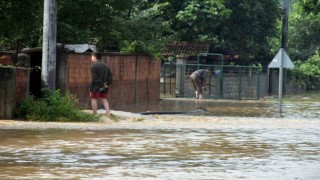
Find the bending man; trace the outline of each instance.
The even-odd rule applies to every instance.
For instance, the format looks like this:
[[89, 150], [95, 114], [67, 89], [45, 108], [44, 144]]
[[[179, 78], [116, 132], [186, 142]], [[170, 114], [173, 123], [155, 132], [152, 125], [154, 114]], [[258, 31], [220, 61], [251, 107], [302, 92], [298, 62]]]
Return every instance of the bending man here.
[[205, 78], [210, 75], [210, 72], [208, 70], [204, 69], [199, 69], [191, 74], [190, 77], [195, 89], [196, 100], [197, 99], [203, 99], [202, 91], [206, 84]]

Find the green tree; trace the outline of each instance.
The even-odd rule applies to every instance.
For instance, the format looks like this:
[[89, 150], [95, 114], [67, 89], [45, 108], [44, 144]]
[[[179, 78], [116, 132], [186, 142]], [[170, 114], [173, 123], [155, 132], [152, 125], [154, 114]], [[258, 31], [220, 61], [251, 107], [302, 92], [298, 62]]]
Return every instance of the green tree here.
[[[142, 52], [155, 55], [160, 53], [164, 45], [168, 42], [173, 40], [182, 41], [201, 41], [210, 42], [214, 44], [220, 44], [227, 49], [233, 49], [244, 56], [249, 55], [267, 54], [270, 50], [267, 39], [273, 37], [276, 31], [276, 21], [279, 16], [279, 2], [275, 0], [268, 1], [260, 0], [254, 1], [252, 0], [243, 2], [238, 0], [154, 0], [57, 0], [58, 10], [57, 42], [64, 43], [87, 43], [96, 44], [101, 51]], [[2, 12], [6, 9], [1, 15], [5, 21], [1, 21], [1, 34], [1, 46], [12, 48], [7, 43], [12, 42], [23, 37], [22, 41], [32, 47], [41, 45], [42, 15], [43, 5], [36, 0], [30, 0], [22, 1], [14, 0], [9, 2], [1, 1], [0, 6]], [[11, 16], [17, 16], [16, 27], [10, 30], [10, 22]], [[19, 18], [27, 16], [28, 11], [32, 12], [32, 23], [29, 19], [23, 19], [19, 22]], [[26, 9], [24, 4], [29, 5]]]
[[217, 39], [219, 34], [217, 34], [218, 29], [225, 21], [229, 16], [231, 12], [225, 5], [224, 0], [189, 0], [184, 3], [182, 7], [175, 16], [176, 21], [174, 29], [178, 31], [177, 36], [180, 40], [187, 41], [192, 41], [196, 40], [203, 41], [209, 41], [213, 42]]
[[119, 49], [124, 52], [146, 53], [152, 55], [159, 55], [165, 43], [169, 41], [169, 36], [163, 35], [168, 33], [171, 31], [169, 22], [165, 20], [161, 17], [163, 11], [168, 5], [168, 3], [148, 3], [142, 0], [141, 3], [137, 4], [134, 8], [130, 9], [129, 13], [120, 12], [120, 14], [116, 16], [113, 16], [114, 21], [114, 25], [111, 32], [112, 36], [118, 44]]
[[142, 52], [154, 55], [161, 51], [162, 44], [164, 44], [165, 36], [162, 34], [170, 30], [169, 24], [161, 18], [161, 14], [167, 5], [167, 3], [152, 2], [141, 0], [107, 0], [87, 1], [80, 0], [76, 3], [70, 0], [60, 0], [58, 3], [58, 41], [65, 43], [89, 43], [96, 44], [101, 51], [117, 51], [141, 53]]
[[42, 28], [43, 6], [43, 1], [31, 0], [23, 0], [25, 1], [17, 0], [12, 0], [8, 1], [0, 1], [0, 49], [6, 50], [15, 48], [16, 42], [18, 40], [22, 42], [22, 46], [27, 47], [31, 47], [38, 46], [39, 42], [41, 42], [42, 34]]
[[290, 70], [289, 72], [290, 78], [296, 81], [300, 84], [306, 85], [307, 89], [310, 90], [315, 90], [320, 88], [320, 56], [318, 52], [317, 52], [306, 61], [302, 61], [298, 60], [294, 62], [295, 66], [295, 68]]
[[267, 1], [263, 0], [252, 0], [248, 1], [234, 0], [228, 0], [226, 3], [226, 7], [230, 9], [232, 12], [230, 16], [224, 23], [220, 28], [219, 36], [220, 38], [220, 43], [224, 45], [228, 49], [234, 49], [237, 53], [238, 51], [244, 60], [250, 56], [262, 61], [270, 60], [266, 58], [271, 52], [271, 47], [269, 43], [269, 39], [277, 35], [277, 23], [280, 17], [281, 10], [280, 5], [278, 0], [271, 0]]
[[299, 59], [305, 62], [309, 57], [313, 56], [316, 52], [320, 50], [320, 38], [319, 34], [320, 30], [320, 2], [311, 0], [297, 0], [293, 5], [292, 14], [291, 12], [289, 23], [289, 52], [293, 60], [294, 59]]
[[210, 42], [217, 46], [219, 46], [223, 49], [233, 50], [241, 55], [243, 59], [249, 58], [249, 55], [260, 61], [265, 61], [269, 60], [272, 53], [271, 48], [270, 39], [278, 35], [277, 32], [278, 31], [277, 26], [281, 16], [281, 8], [278, 0], [269, 0], [271, 1], [257, 0], [244, 1], [238, 0], [208, 0], [204, 1], [196, 0], [185, 0], [181, 1], [168, 1], [169, 5], [163, 17], [169, 21], [174, 32], [174, 36], [176, 40], [189, 41], [201, 41]]
[[58, 7], [57, 42], [66, 43], [64, 44], [79, 43], [91, 43], [95, 44], [99, 42], [100, 35], [103, 33], [107, 34], [110, 30], [112, 22], [111, 18], [111, 14], [115, 10], [107, 3], [110, 1], [96, 0], [98, 1], [84, 0], [75, 0], [77, 1], [69, 0], [57, 0]]

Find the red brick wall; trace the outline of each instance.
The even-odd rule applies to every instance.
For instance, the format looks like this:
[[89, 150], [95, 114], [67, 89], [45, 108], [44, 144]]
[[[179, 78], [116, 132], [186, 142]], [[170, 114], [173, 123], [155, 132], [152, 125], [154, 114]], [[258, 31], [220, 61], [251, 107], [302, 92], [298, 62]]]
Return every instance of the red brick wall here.
[[[111, 107], [147, 103], [157, 103], [160, 98], [160, 60], [152, 60], [149, 56], [113, 54], [104, 54], [101, 60], [109, 66], [113, 74], [113, 83], [110, 89], [108, 99]], [[62, 62], [65, 61], [66, 71], [61, 73], [57, 73], [59, 79], [64, 79], [65, 83], [62, 85], [60, 84], [62, 90], [69, 90], [78, 97], [81, 104], [87, 107], [90, 107], [89, 86], [91, 78], [90, 71], [91, 59], [90, 61], [91, 53], [84, 54], [68, 53], [63, 58], [58, 61]], [[29, 81], [29, 71], [18, 69], [16, 75], [16, 87], [17, 101], [19, 101], [26, 97], [29, 91], [28, 87]], [[13, 56], [10, 54], [0, 54], [0, 63], [8, 65], [14, 64]]]
[[[16, 98], [17, 102], [21, 101], [23, 99], [27, 96], [28, 92], [28, 88], [29, 74], [27, 69], [17, 69], [15, 75], [16, 73]], [[9, 53], [7, 54], [0, 54], [0, 64], [7, 65], [14, 65], [14, 59], [13, 59], [15, 55], [14, 53]]]
[[83, 103], [86, 105], [89, 100], [88, 94], [89, 94], [90, 71], [91, 70], [89, 70], [91, 62], [90, 57], [89, 55], [81, 54], [69, 54], [67, 57], [67, 61], [66, 82], [66, 89], [71, 91], [70, 92], [77, 95], [81, 103]]
[[19, 102], [25, 98], [28, 94], [29, 90], [28, 91], [29, 78], [29, 74], [28, 70], [24, 69], [17, 69], [16, 74], [16, 98], [17, 102]]
[[[110, 89], [108, 100], [110, 104], [110, 107], [147, 103], [155, 103], [159, 101], [160, 97], [160, 61], [156, 60], [152, 60], [149, 56], [144, 56], [113, 54], [104, 54], [102, 57], [102, 62], [106, 63], [111, 69], [113, 76], [113, 83]], [[67, 58], [66, 89], [70, 90], [71, 93], [75, 94], [79, 97], [80, 103], [90, 108], [89, 85], [91, 78], [90, 74], [91, 56], [90, 54], [77, 54], [73, 53], [68, 55]]]

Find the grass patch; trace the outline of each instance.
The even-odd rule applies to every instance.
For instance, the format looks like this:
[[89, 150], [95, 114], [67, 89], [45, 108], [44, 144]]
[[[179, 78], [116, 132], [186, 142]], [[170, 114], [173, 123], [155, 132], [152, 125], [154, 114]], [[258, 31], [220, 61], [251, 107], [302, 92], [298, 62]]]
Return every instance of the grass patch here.
[[83, 112], [77, 107], [78, 99], [68, 91], [66, 95], [62, 95], [58, 89], [54, 91], [47, 89], [42, 89], [43, 97], [39, 99], [34, 98], [36, 97], [30, 96], [26, 97], [20, 104], [18, 107], [17, 114], [18, 116], [31, 121], [57, 122], [86, 122], [99, 121], [99, 117], [93, 115], [89, 113]]

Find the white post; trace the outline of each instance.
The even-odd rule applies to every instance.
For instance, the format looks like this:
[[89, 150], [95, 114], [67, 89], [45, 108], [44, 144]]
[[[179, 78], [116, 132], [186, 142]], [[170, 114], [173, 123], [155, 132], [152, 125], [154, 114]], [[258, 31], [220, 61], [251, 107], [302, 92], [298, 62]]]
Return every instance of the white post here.
[[186, 95], [185, 94], [185, 85], [184, 87], [185, 82], [186, 66], [185, 67], [186, 61], [186, 57], [184, 56], [179, 56], [178, 54], [176, 62], [176, 81], [175, 79], [176, 85], [176, 90], [178, 90], [179, 94], [177, 95], [182, 96]]
[[44, 7], [43, 28], [43, 37], [42, 58], [42, 67], [41, 71], [42, 87], [48, 87], [48, 88], [53, 90], [55, 89], [56, 79], [56, 39], [57, 19], [57, 15], [56, 0], [44, 0]]

